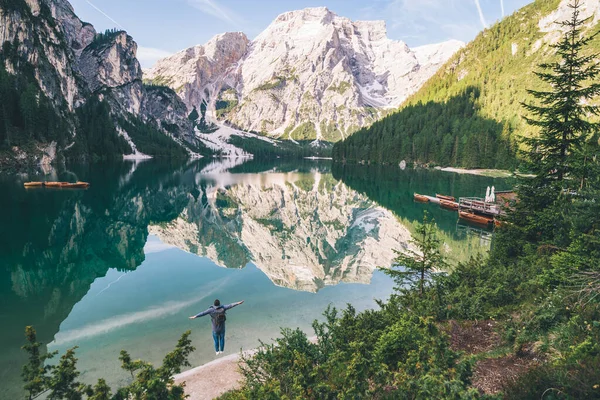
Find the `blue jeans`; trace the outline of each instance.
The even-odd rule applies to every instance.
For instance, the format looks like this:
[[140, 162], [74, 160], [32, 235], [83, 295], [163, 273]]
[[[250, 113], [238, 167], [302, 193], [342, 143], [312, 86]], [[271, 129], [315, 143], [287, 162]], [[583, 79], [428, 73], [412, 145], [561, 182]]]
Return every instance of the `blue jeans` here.
[[213, 331], [213, 337], [215, 349], [215, 352], [224, 351], [225, 339], [225, 329], [223, 328], [221, 332], [217, 333]]

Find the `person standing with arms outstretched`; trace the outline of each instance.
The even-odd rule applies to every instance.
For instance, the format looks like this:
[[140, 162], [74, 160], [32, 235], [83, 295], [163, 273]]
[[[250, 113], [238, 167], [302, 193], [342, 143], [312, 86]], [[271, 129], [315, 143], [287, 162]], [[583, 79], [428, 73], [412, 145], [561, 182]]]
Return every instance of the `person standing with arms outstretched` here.
[[244, 303], [243, 300], [238, 302], [222, 306], [221, 307], [220, 300], [216, 299], [213, 306], [202, 312], [194, 316], [189, 317], [189, 319], [195, 319], [207, 315], [211, 315], [212, 330], [216, 355], [224, 352], [225, 336], [225, 332], [226, 310], [230, 309]]

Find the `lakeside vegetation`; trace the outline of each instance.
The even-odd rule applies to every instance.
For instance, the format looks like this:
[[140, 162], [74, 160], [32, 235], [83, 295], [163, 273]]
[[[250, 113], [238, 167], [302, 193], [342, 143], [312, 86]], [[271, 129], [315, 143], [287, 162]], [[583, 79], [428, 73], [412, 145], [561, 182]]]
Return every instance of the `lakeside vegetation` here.
[[441, 103], [434, 102], [422, 103], [407, 106], [400, 112], [377, 122], [367, 128], [363, 128], [343, 141], [335, 144], [333, 150], [334, 160], [353, 163], [360, 162], [383, 164], [398, 164], [403, 160], [420, 164], [461, 166], [468, 168], [487, 168], [510, 169], [516, 165], [516, 143], [511, 140], [507, 130], [496, 121], [482, 117], [479, 113], [476, 103], [481, 95], [480, 90], [474, 87], [467, 87], [465, 91]]
[[34, 141], [47, 143], [55, 141], [62, 145], [66, 139], [66, 133], [70, 126], [68, 122], [61, 114], [60, 109], [55, 108], [51, 102], [40, 89], [35, 78], [35, 70], [31, 65], [26, 64], [18, 77], [8, 72], [5, 67], [6, 61], [14, 62], [19, 59], [18, 50], [18, 43], [7, 42], [3, 43], [0, 55], [0, 150], [9, 149], [13, 146], [22, 146]]
[[331, 153], [331, 146], [327, 143], [320, 143], [316, 146], [313, 145], [311, 140], [302, 140], [294, 142], [287, 140], [276, 140], [276, 145], [264, 140], [256, 138], [243, 138], [232, 134], [229, 143], [244, 150], [245, 151], [252, 154], [257, 158], [266, 160], [284, 157], [298, 159], [308, 157], [330, 157]]

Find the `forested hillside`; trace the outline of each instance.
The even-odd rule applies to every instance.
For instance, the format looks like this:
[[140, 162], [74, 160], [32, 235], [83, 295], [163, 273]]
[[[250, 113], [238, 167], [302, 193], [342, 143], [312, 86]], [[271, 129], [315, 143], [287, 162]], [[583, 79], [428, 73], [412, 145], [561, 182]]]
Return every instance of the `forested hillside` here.
[[[554, 54], [550, 46], [560, 35], [550, 15], [559, 7], [560, 0], [537, 0], [479, 34], [477, 38], [456, 54], [414, 95], [395, 113], [348, 138], [334, 147], [334, 160], [352, 162], [397, 163], [403, 160], [425, 164], [448, 165], [467, 167], [489, 167], [506, 168], [517, 164], [517, 141], [520, 136], [531, 136], [536, 130], [526, 124], [521, 103], [532, 101], [528, 89], [544, 89], [534, 73], [539, 63], [551, 61]], [[596, 37], [586, 49], [588, 54], [600, 49], [600, 37]], [[598, 24], [592, 25], [586, 30], [591, 33], [598, 31]], [[556, 18], [565, 19], [563, 13]]]

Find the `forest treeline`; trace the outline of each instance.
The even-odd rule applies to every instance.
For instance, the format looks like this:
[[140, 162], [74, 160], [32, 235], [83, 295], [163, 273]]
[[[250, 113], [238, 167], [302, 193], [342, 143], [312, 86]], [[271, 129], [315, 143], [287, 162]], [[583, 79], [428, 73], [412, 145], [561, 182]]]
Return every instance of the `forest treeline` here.
[[477, 101], [481, 95], [480, 90], [474, 87], [469, 87], [463, 92], [441, 103], [431, 102], [410, 105], [367, 128], [362, 129], [334, 146], [333, 157], [337, 162], [353, 162], [385, 164], [397, 164], [403, 161], [425, 165], [460, 166], [470, 168], [512, 168], [516, 163], [516, 151], [518, 147], [508, 124], [501, 124], [493, 120], [482, 117], [478, 112]]

